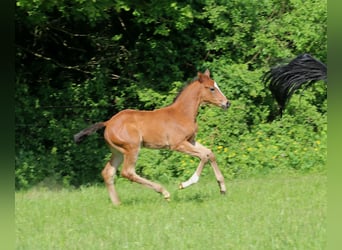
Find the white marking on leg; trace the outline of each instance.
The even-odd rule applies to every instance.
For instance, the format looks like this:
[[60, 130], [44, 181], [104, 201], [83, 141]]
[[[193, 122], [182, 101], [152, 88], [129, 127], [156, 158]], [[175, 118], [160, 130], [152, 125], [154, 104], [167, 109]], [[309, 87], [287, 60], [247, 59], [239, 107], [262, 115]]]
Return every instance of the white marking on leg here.
[[181, 184], [183, 189], [184, 188], [185, 188], [189, 186], [198, 182], [199, 178], [199, 177], [196, 172], [191, 176], [191, 178], [190, 179], [186, 181]]

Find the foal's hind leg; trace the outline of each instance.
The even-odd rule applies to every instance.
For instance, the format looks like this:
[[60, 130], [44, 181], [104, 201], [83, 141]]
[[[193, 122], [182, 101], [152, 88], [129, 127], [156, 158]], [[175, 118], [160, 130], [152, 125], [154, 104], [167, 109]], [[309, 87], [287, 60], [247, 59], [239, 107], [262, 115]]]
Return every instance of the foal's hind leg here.
[[114, 177], [119, 165], [121, 164], [123, 157], [122, 159], [122, 154], [117, 151], [112, 150], [114, 151], [113, 152], [110, 160], [106, 165], [102, 171], [102, 176], [106, 185], [109, 195], [109, 196], [111, 200], [114, 205], [119, 205], [120, 201], [114, 186]]
[[122, 172], [121, 171], [122, 176], [132, 181], [136, 182], [145, 186], [149, 188], [153, 189], [157, 192], [162, 194], [166, 200], [170, 200], [170, 195], [168, 191], [162, 186], [161, 185], [148, 180], [136, 174], [135, 170], [135, 166], [137, 159], [139, 149], [135, 151], [132, 151], [125, 153], [124, 157], [124, 161], [123, 165]]

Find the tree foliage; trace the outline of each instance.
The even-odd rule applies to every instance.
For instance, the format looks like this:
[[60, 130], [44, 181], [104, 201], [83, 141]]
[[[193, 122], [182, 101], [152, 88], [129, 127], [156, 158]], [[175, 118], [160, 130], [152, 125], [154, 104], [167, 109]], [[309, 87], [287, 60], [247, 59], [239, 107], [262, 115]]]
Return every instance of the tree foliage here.
[[[81, 145], [74, 145], [72, 135], [92, 123], [105, 120], [120, 110], [127, 108], [152, 109], [170, 104], [182, 85], [208, 67], [222, 90], [233, 103], [232, 107], [227, 113], [212, 107], [206, 107], [201, 110], [198, 119], [200, 126], [198, 138], [216, 152], [221, 167], [226, 176], [232, 177], [274, 168], [321, 169], [326, 159], [326, 84], [322, 83], [304, 91], [292, 100], [282, 120], [274, 120], [275, 103], [259, 78], [263, 73], [281, 59], [288, 59], [302, 53], [309, 53], [326, 63], [327, 39], [327, 0], [275, 0], [269, 1], [237, 0], [230, 1], [198, 0], [193, 1], [153, 0], [142, 2], [127, 0], [65, 1], [17, 0], [15, 10], [16, 44], [15, 120], [16, 188], [29, 187], [51, 176], [62, 181], [67, 185], [80, 185], [100, 180], [99, 173], [108, 157], [108, 151], [100, 134], [91, 137]], [[165, 151], [149, 151], [140, 155], [137, 168], [143, 175], [155, 178], [173, 178], [182, 175], [190, 175], [196, 165], [189, 157]]]

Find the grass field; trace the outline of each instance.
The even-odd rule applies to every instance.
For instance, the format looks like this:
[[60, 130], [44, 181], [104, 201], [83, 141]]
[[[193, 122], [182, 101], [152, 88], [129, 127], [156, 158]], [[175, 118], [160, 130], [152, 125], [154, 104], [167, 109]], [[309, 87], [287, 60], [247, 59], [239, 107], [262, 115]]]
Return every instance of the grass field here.
[[326, 249], [327, 243], [327, 178], [325, 174], [283, 174], [246, 179], [227, 181], [228, 194], [222, 197], [213, 176], [202, 178], [199, 183], [184, 190], [177, 190], [177, 182], [166, 185], [172, 196], [171, 202], [164, 201], [162, 197], [150, 190], [121, 179], [116, 186], [123, 204], [119, 207], [112, 206], [103, 185], [86, 187], [75, 190], [38, 188], [15, 193], [16, 217], [16, 249], [141, 249], [279, 249]]

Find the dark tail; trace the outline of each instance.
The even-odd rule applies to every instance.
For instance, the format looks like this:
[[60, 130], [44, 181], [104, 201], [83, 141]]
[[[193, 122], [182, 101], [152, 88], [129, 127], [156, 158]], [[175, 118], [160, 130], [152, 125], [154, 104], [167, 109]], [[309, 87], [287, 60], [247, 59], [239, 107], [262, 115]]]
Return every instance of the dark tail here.
[[100, 129], [106, 126], [104, 122], [98, 122], [87, 128], [74, 135], [74, 140], [76, 143], [80, 143], [84, 138]]
[[314, 58], [308, 54], [303, 54], [298, 56], [287, 64], [280, 66], [272, 68], [263, 75], [263, 80], [267, 86], [267, 84], [273, 96], [276, 100], [279, 106], [280, 111], [280, 115], [281, 115], [291, 97], [296, 90], [305, 85], [308, 86], [320, 80], [327, 80], [327, 68], [325, 64]]

